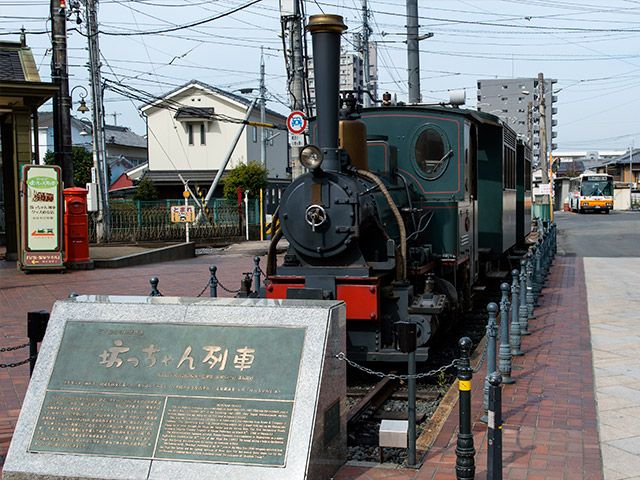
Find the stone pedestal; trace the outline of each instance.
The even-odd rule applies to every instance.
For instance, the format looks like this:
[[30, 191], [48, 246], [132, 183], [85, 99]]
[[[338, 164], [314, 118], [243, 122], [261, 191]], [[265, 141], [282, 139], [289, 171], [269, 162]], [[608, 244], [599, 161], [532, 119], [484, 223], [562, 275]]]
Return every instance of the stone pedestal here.
[[245, 299], [198, 299], [188, 298], [88, 296], [56, 302], [4, 467], [4, 480], [67, 478], [111, 480], [221, 478], [226, 480], [263, 479], [329, 479], [346, 459], [346, 367], [335, 355], [346, 348], [345, 306], [340, 302]]

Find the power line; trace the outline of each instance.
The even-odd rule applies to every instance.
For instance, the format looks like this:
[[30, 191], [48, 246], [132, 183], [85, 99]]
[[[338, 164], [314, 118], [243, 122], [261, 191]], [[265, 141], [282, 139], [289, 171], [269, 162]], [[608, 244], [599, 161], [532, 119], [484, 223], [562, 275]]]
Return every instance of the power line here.
[[217, 15], [187, 24], [177, 26], [165, 29], [161, 29], [153, 31], [145, 31], [125, 33], [117, 32], [101, 31], [97, 32], [105, 35], [122, 36], [127, 36], [148, 35], [168, 33], [191, 28], [211, 22], [228, 16], [245, 9], [262, 1], [263, 0], [252, 0], [252, 1], [228, 11]]

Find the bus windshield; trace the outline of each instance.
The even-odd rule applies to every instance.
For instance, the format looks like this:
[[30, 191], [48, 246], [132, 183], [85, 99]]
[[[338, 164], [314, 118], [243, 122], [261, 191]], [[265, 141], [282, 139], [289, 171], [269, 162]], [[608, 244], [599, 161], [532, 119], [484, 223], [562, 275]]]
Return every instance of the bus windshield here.
[[588, 177], [582, 181], [581, 194], [583, 196], [613, 196], [613, 186], [609, 179]]

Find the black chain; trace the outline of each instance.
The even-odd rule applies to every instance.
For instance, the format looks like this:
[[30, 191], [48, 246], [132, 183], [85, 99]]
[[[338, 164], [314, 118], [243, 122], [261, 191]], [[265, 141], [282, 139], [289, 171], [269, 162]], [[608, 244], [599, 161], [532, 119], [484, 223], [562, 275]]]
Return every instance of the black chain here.
[[234, 294], [239, 293], [242, 289], [235, 290], [231, 290], [227, 288], [218, 280], [218, 286], [228, 293]]
[[17, 367], [25, 364], [31, 361], [32, 359], [37, 357], [30, 357], [25, 360], [17, 362], [4, 364], [5, 363], [0, 363], [0, 369]]
[[372, 370], [353, 361], [347, 358], [343, 351], [335, 355], [335, 358], [345, 361], [349, 365], [365, 373], [382, 378], [386, 378], [403, 380], [407, 380], [411, 378], [420, 379], [436, 375], [443, 372], [452, 367], [457, 366], [458, 359], [454, 359], [450, 364], [444, 365], [436, 369], [427, 372], [411, 375], [400, 375], [393, 373], [386, 373]]
[[260, 266], [258, 264], [258, 268], [261, 274], [262, 275], [263, 275], [265, 282], [268, 279], [268, 275], [264, 272]]
[[18, 350], [24, 348], [29, 347], [30, 343], [26, 343], [17, 346], [0, 348], [0, 353], [2, 352], [6, 352]]
[[211, 284], [211, 281], [209, 280], [202, 290], [197, 296], [196, 298], [198, 298], [202, 296], [207, 289]]

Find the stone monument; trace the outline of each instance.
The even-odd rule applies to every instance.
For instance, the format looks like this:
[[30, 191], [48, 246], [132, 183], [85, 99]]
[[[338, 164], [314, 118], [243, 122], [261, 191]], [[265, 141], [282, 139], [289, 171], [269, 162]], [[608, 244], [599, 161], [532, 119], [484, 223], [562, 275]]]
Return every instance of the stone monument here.
[[346, 374], [344, 362], [334, 357], [346, 348], [345, 306], [341, 302], [245, 299], [209, 299], [150, 297], [87, 296], [56, 302], [3, 470], [4, 480], [93, 479], [117, 480], [218, 478], [228, 480], [254, 479], [270, 480], [329, 479], [344, 461], [346, 454]]

